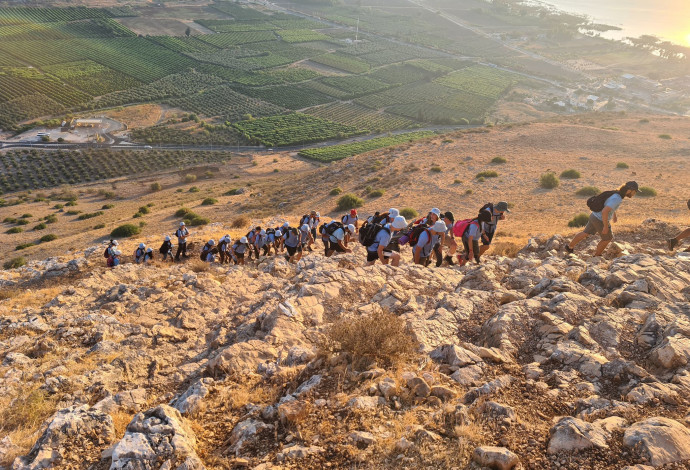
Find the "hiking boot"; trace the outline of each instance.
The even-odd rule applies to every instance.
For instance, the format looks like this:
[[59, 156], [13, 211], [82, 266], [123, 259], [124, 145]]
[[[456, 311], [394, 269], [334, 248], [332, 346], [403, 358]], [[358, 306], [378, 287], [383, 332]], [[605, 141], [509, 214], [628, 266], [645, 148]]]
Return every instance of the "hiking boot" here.
[[449, 266], [453, 266], [455, 263], [453, 261], [452, 256], [448, 255], [443, 259], [448, 263]]
[[676, 238], [672, 238], [667, 240], [669, 250], [673, 250], [678, 244], [678, 242]]
[[568, 245], [567, 246], [566, 244], [565, 249], [568, 254], [572, 254], [574, 253], [574, 249], [572, 248]]

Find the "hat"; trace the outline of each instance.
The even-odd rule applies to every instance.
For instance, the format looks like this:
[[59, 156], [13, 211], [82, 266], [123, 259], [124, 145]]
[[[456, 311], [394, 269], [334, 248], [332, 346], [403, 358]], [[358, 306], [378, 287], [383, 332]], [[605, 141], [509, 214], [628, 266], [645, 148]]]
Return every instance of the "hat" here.
[[215, 245], [215, 241], [212, 239], [210, 240], [209, 240], [208, 244], [211, 245]]
[[357, 216], [357, 212], [356, 209], [352, 209], [350, 212], [350, 215], [353, 216]]
[[444, 222], [439, 220], [431, 227], [431, 230], [438, 233], [442, 233], [446, 231], [447, 230], [447, 226]]
[[286, 227], [285, 228], [289, 227], [289, 223], [288, 222], [284, 222], [286, 223], [283, 223], [282, 227]]
[[508, 207], [508, 203], [503, 201], [501, 201], [496, 204], [494, 208], [497, 211], [501, 212], [505, 212], [510, 213], [510, 211]]
[[317, 214], [316, 211], [313, 210], [309, 213], [312, 214], [316, 215]]
[[625, 183], [625, 188], [628, 190], [632, 190], [637, 191], [639, 190], [638, 183], [634, 181], [630, 181]]
[[444, 213], [444, 218], [448, 219], [452, 222], [455, 222], [454, 215], [451, 211], [448, 211]]
[[184, 221], [182, 222], [180, 222], [180, 226], [185, 226], [186, 225]]
[[278, 230], [275, 231], [275, 236], [279, 237], [282, 236], [282, 231], [278, 229]]
[[316, 216], [319, 217], [320, 217], [320, 213], [318, 212], [316, 212]]
[[247, 242], [248, 244], [248, 240], [247, 237], [243, 237], [240, 239], [240, 243], [246, 244]]
[[389, 217], [395, 219], [400, 214], [398, 209], [394, 208], [390, 208], [388, 212], [389, 212]]
[[392, 223], [392, 228], [395, 229], [399, 230], [403, 229], [407, 226], [407, 222], [405, 218], [405, 217], [399, 215], [394, 218], [394, 219]]
[[170, 236], [168, 236], [166, 235], [164, 239], [164, 241], [170, 241]]
[[264, 230], [262, 230], [258, 233], [262, 236], [266, 235], [266, 231]]
[[432, 208], [430, 212], [430, 213], [434, 214], [438, 217], [440, 218], [441, 214], [440, 210], [437, 208]]
[[347, 228], [349, 232], [354, 233], [355, 231], [356, 230], [354, 225], [353, 224], [349, 224], [347, 227]]
[[144, 243], [140, 243], [139, 246], [139, 248], [146, 248], [146, 245]]
[[[119, 244], [117, 240], [111, 240], [112, 245], [114, 246], [118, 246]], [[690, 200], [689, 202], [689, 207], [690, 205]]]
[[146, 251], [148, 253], [152, 252], [153, 251], [152, 248], [149, 247]]
[[309, 226], [307, 224], [303, 224], [300, 229], [302, 230], [300, 231], [309, 231]]

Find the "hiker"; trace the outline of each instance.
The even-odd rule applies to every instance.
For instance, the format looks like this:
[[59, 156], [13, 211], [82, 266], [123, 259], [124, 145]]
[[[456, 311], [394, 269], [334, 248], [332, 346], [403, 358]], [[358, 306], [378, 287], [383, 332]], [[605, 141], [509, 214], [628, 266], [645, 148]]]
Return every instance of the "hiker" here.
[[354, 235], [356, 229], [354, 225], [343, 226], [340, 222], [333, 221], [324, 229], [328, 235], [328, 243], [325, 254], [327, 258], [331, 256], [336, 252], [341, 253], [350, 253], [353, 251], [344, 245], [346, 235]]
[[413, 222], [414, 225], [418, 225], [423, 224], [428, 227], [434, 225], [441, 217], [441, 211], [437, 208], [432, 208], [428, 214], [424, 217]]
[[150, 246], [148, 249], [147, 247], [145, 254], [143, 258], [143, 263], [145, 264], [149, 261], [153, 260], [154, 256], [153, 254], [153, 250]]
[[220, 264], [224, 264], [226, 261], [229, 263], [231, 258], [229, 250], [231, 242], [230, 234], [227, 234], [219, 240], [218, 245], [218, 249]]
[[284, 251], [283, 240], [283, 234], [281, 229], [280, 228], [276, 228], [274, 232], [274, 240], [273, 245], [276, 257], [280, 251], [281, 253]]
[[296, 228], [292, 227], [288, 227], [286, 231], [283, 234], [284, 243], [287, 253], [285, 256], [286, 260], [291, 263], [296, 263], [301, 259], [302, 253], [302, 246], [300, 242], [300, 233]]
[[163, 261], [167, 260], [169, 256], [171, 261], [173, 260], [173, 256], [172, 251], [173, 247], [172, 245], [170, 236], [165, 236], [164, 241], [160, 248], [159, 249], [159, 253], [163, 255]]
[[[316, 242], [315, 241], [317, 237], [317, 229], [319, 225], [320, 221], [320, 213], [313, 210], [311, 215], [312, 215], [310, 223], [310, 227], [313, 241], [312, 244]], [[313, 251], [314, 250], [310, 247], [309, 251]]]
[[274, 228], [267, 228], [266, 231], [266, 256], [270, 255], [273, 248], [277, 254], [277, 250], [275, 248], [275, 242], [276, 236], [275, 238], [276, 229]]
[[458, 266], [464, 266], [472, 257], [478, 265], [479, 264], [481, 255], [479, 244], [480, 239], [483, 237], [483, 224], [490, 222], [493, 218], [489, 212], [484, 210], [480, 212], [476, 218], [459, 221], [454, 225], [454, 235], [461, 237], [464, 249], [464, 254], [457, 254]]
[[118, 249], [117, 248], [119, 244], [117, 240], [111, 239], [108, 246], [105, 251], [104, 254], [105, 259], [106, 257], [106, 266], [108, 267], [112, 267], [113, 257], [114, 259], [113, 252]]
[[216, 245], [215, 240], [211, 239], [203, 247], [200, 255], [200, 259], [205, 262], [215, 262], [215, 253], [219, 250], [214, 246]]
[[[673, 250], [677, 246], [678, 246], [683, 239], [690, 238], [690, 228], [683, 231], [673, 238], [667, 240], [669, 250]], [[687, 205], [690, 210], [690, 200], [688, 200]]]
[[143, 262], [146, 252], [146, 246], [144, 243], [140, 243], [138, 247], [135, 251], [133, 255], [135, 263], [139, 264]]
[[322, 224], [318, 229], [319, 233], [320, 233], [322, 242], [324, 245], [324, 254], [326, 257], [329, 249], [329, 235], [327, 231], [327, 227], [335, 222], [336, 221], [332, 220], [330, 222]]
[[491, 215], [491, 221], [483, 224], [483, 228], [484, 232], [482, 236], [482, 244], [480, 248], [480, 255], [482, 255], [489, 249], [497, 230], [497, 225], [500, 220], [505, 220], [505, 213], [510, 213], [507, 202], [502, 201], [494, 205], [492, 203], [488, 203], [480, 209], [480, 212], [485, 211], [489, 212]]
[[390, 259], [392, 266], [399, 266], [400, 259], [399, 246], [396, 241], [393, 241], [393, 233], [399, 232], [407, 227], [407, 222], [403, 216], [396, 216], [394, 220], [389, 224], [383, 225], [379, 225], [375, 234], [373, 242], [367, 248], [367, 265], [371, 266], [375, 264], [376, 260], [380, 260], [382, 264], [388, 264]]
[[[451, 211], [446, 211], [442, 216], [441, 220], [445, 223], [447, 228], [443, 242], [443, 244], [439, 243], [434, 247], [434, 250], [436, 258], [436, 266], [440, 267], [444, 261], [450, 266], [454, 266], [453, 256], [456, 252], [457, 248], [457, 243], [453, 234], [453, 226], [455, 222], [454, 215]], [[443, 253], [445, 247], [448, 247], [448, 252], [444, 258]]]
[[122, 252], [118, 249], [114, 249], [113, 251], [112, 249], [112, 262], [110, 267], [114, 267], [120, 265], [121, 261]]
[[249, 243], [247, 237], [242, 237], [231, 246], [231, 253], [236, 264], [241, 265], [245, 265], [245, 254], [249, 247]]
[[246, 235], [250, 248], [247, 254], [250, 260], [254, 254], [256, 259], [259, 260], [259, 250], [255, 244], [258, 236], [261, 230], [262, 230], [260, 226], [257, 226], [250, 230]]
[[313, 244], [314, 240], [311, 233], [311, 229], [309, 224], [303, 224], [300, 229], [300, 242], [303, 254], [306, 249], [308, 249], [311, 251], [310, 245]]
[[180, 222], [179, 228], [177, 229], [176, 234], [178, 241], [178, 248], [175, 257], [175, 261], [180, 261], [180, 257], [181, 255], [186, 258], [188, 257], [187, 252], [187, 239], [189, 235], [189, 232], [186, 226], [185, 222]]
[[587, 204], [593, 212], [590, 215], [589, 220], [584, 230], [573, 238], [573, 240], [565, 248], [568, 253], [572, 254], [576, 246], [587, 237], [591, 235], [600, 234], [601, 240], [597, 246], [594, 256], [601, 256], [607, 246], [613, 238], [610, 222], [617, 223], [617, 217], [616, 212], [625, 197], [630, 198], [634, 197], [638, 190], [638, 184], [634, 181], [629, 181], [622, 186], [616, 191], [607, 191], [588, 199]]
[[[356, 234], [359, 230], [358, 214], [356, 209], [351, 209], [349, 213], [344, 215], [341, 219], [341, 223], [345, 226], [354, 225]], [[350, 235], [346, 234], [344, 245], [347, 247], [350, 240]]]
[[429, 258], [434, 247], [443, 238], [446, 231], [446, 224], [438, 219], [430, 228], [423, 224], [418, 224], [411, 233], [410, 238], [410, 243], [413, 248], [413, 258], [415, 264], [427, 266], [429, 263]]
[[262, 251], [264, 256], [267, 256], [269, 251], [268, 239], [266, 230], [261, 229], [255, 236], [254, 248], [256, 255], [258, 261], [259, 257], [259, 252]]

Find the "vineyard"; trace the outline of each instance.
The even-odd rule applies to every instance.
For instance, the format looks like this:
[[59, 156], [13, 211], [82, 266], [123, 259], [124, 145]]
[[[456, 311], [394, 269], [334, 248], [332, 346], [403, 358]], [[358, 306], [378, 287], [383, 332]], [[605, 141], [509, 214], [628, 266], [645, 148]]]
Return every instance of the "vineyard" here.
[[346, 125], [357, 127], [368, 130], [377, 134], [394, 130], [415, 127], [414, 121], [412, 120], [382, 112], [374, 111], [358, 105], [350, 103], [335, 103], [310, 109], [307, 113], [314, 116]]
[[297, 113], [284, 116], [276, 116], [248, 121], [242, 121], [234, 124], [234, 127], [240, 131], [248, 141], [262, 144], [266, 146], [284, 146], [310, 143], [333, 139], [340, 139], [363, 133], [363, 131], [353, 126], [348, 126], [306, 115]]
[[476, 65], [466, 68], [437, 79], [436, 83], [455, 89], [494, 99], [499, 97], [510, 87], [514, 84], [515, 80], [512, 74], [494, 68]]
[[203, 163], [224, 162], [231, 158], [231, 153], [204, 151], [198, 152], [170, 151], [113, 151], [106, 149], [80, 151], [57, 151], [15, 150], [0, 154], [0, 191], [5, 192], [54, 187], [64, 184], [76, 184], [129, 175], [139, 175], [170, 168], [176, 168]]
[[429, 131], [422, 131], [372, 139], [361, 142], [331, 146], [322, 148], [306, 149], [299, 152], [299, 155], [306, 158], [323, 162], [330, 162], [340, 160], [355, 155], [382, 148], [415, 141], [433, 136], [436, 133]]
[[238, 131], [231, 127], [223, 125], [206, 125], [203, 127], [185, 128], [183, 129], [174, 127], [160, 125], [141, 129], [134, 129], [131, 134], [134, 141], [150, 144], [166, 143], [170, 144], [194, 146], [219, 145], [227, 146], [244, 145], [248, 143]]
[[201, 93], [167, 101], [167, 103], [173, 106], [207, 116], [220, 116], [224, 120], [234, 121], [242, 119], [244, 114], [250, 114], [255, 117], [269, 116], [287, 111], [283, 108], [239, 93], [226, 86], [221, 86]]
[[314, 57], [310, 60], [314, 62], [355, 74], [360, 73], [367, 72], [370, 67], [367, 63], [354, 57], [342, 54], [334, 53], [330, 53]]
[[258, 88], [245, 88], [240, 90], [245, 94], [274, 104], [288, 109], [297, 110], [321, 104], [332, 101], [332, 98], [322, 94], [306, 86], [300, 85], [288, 85], [281, 86]]

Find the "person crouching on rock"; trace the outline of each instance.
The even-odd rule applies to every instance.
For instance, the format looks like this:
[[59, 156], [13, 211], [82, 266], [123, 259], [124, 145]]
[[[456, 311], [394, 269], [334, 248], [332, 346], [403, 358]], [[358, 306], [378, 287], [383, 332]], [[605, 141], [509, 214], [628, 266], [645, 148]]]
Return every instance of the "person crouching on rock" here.
[[371, 266], [375, 264], [377, 259], [383, 264], [388, 264], [390, 259], [392, 266], [399, 266], [400, 259], [399, 246], [397, 242], [398, 237], [394, 238], [396, 233], [408, 227], [405, 217], [397, 215], [391, 224], [387, 224], [377, 232], [374, 243], [367, 248], [367, 265]]
[[172, 253], [173, 247], [170, 236], [165, 236], [164, 241], [160, 248], [159, 247], [159, 252], [163, 257], [163, 261], [166, 261], [169, 257], [172, 262], [173, 258], [173, 254]]
[[569, 245], [566, 246], [566, 251], [571, 254], [574, 252], [574, 248], [582, 241], [590, 235], [600, 234], [601, 240], [597, 246], [594, 256], [601, 256], [608, 245], [613, 240], [613, 236], [610, 224], [618, 222], [616, 212], [625, 197], [630, 198], [634, 197], [638, 190], [638, 184], [634, 181], [630, 181], [620, 187], [618, 191], [604, 193], [595, 197], [607, 196], [603, 202], [602, 209], [598, 211], [593, 211], [590, 215], [589, 220], [584, 230], [573, 238]]
[[[674, 250], [675, 247], [678, 246], [683, 239], [690, 238], [690, 228], [687, 228], [676, 236], [677, 237], [672, 238], [667, 241], [669, 250]], [[690, 200], [688, 200], [687, 205], [690, 210]]]
[[139, 264], [143, 262], [146, 252], [146, 245], [143, 243], [141, 243], [135, 251], [133, 255], [135, 263]]
[[118, 241], [113, 239], [114, 240], [110, 240], [110, 242], [104, 253], [104, 257], [106, 258], [106, 266], [108, 267], [112, 267], [113, 265], [113, 252], [118, 249], [117, 248], [119, 244]]
[[215, 246], [215, 240], [211, 239], [205, 245], [202, 249], [200, 257], [201, 260], [209, 263], [215, 261], [215, 254], [218, 250]]
[[353, 236], [356, 231], [355, 225], [351, 224], [347, 226], [329, 224], [329, 227], [334, 227], [334, 229], [327, 232], [329, 234], [328, 241], [328, 247], [326, 251], [326, 257], [330, 257], [335, 253], [350, 253], [353, 251], [345, 246], [345, 239], [346, 235]]
[[480, 211], [486, 211], [490, 213], [492, 217], [490, 222], [486, 223], [483, 223], [484, 234], [482, 236], [482, 245], [480, 248], [480, 255], [482, 255], [489, 250], [490, 246], [497, 231], [498, 222], [505, 219], [505, 213], [510, 213], [507, 202], [502, 201], [495, 204], [497, 205], [489, 204], [485, 205]]
[[428, 266], [433, 249], [438, 244], [443, 245], [445, 233], [447, 228], [445, 223], [437, 218], [436, 222], [428, 228], [420, 223], [420, 226], [424, 228], [421, 232], [413, 249], [413, 257], [415, 264], [418, 264]]
[[154, 258], [153, 249], [149, 247], [150, 248], [147, 248], [143, 258], [143, 263], [146, 264]]
[[464, 255], [458, 255], [458, 266], [463, 266], [473, 258], [478, 265], [480, 263], [481, 251], [479, 245], [479, 240], [484, 236], [483, 224], [490, 222], [492, 218], [491, 213], [487, 211], [481, 211], [477, 218], [471, 220], [463, 232], [461, 237], [464, 249]]
[[120, 265], [121, 261], [122, 252], [119, 250], [115, 249], [112, 253], [112, 262], [111, 267], [114, 267]]

